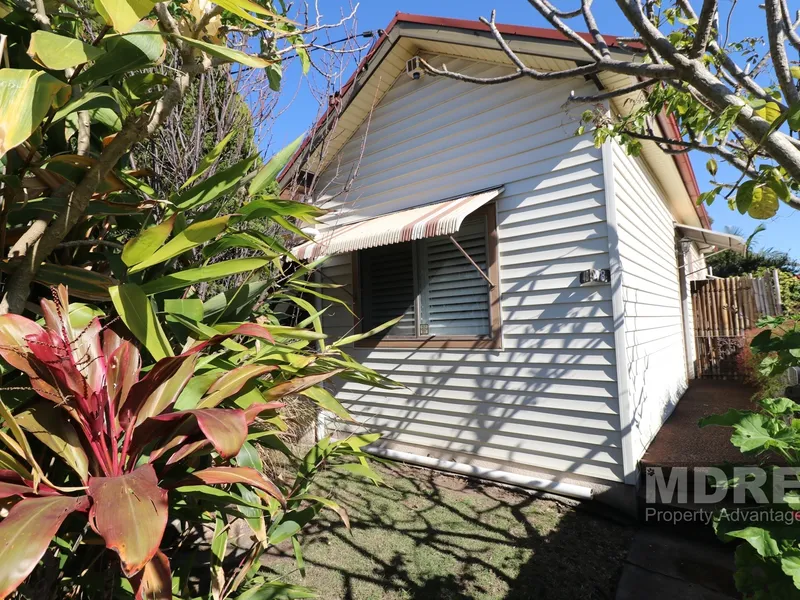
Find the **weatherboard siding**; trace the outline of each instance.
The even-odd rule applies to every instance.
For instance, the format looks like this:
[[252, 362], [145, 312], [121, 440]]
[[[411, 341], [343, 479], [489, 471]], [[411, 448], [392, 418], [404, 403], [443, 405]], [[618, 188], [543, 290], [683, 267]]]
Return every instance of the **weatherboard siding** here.
[[629, 422], [633, 453], [633, 462], [639, 459], [677, 403], [687, 386], [687, 374], [680, 284], [673, 217], [669, 210], [663, 193], [641, 159], [628, 156], [617, 144], [613, 146], [613, 159], [615, 198], [623, 297], [626, 365], [628, 388], [628, 405], [631, 412], [623, 422]]
[[[541, 469], [619, 481], [623, 474], [620, 438], [611, 290], [609, 286], [580, 288], [579, 273], [588, 268], [609, 268], [609, 262], [602, 155], [588, 136], [574, 137], [580, 110], [566, 111], [563, 104], [570, 91], [590, 92], [593, 88], [582, 79], [543, 84], [527, 80], [487, 88], [429, 76], [415, 82], [402, 74], [365, 123], [319, 178], [320, 202], [340, 212], [329, 223], [345, 223], [441, 200], [504, 184], [505, 188], [497, 203], [503, 342], [502, 350], [466, 350], [350, 349], [357, 360], [405, 385], [402, 389], [384, 390], [347, 382], [340, 385], [337, 396], [359, 421], [393, 441], [415, 447], [421, 455], [438, 452], [469, 462], [482, 459], [524, 469]], [[324, 271], [324, 279], [348, 286], [333, 292], [351, 301], [352, 272], [349, 255], [331, 257]], [[452, 58], [428, 59], [474, 75], [491, 76], [507, 72], [504, 67]], [[337, 306], [325, 314], [324, 327], [332, 339], [353, 331], [353, 316]], [[347, 192], [342, 189], [357, 167], [357, 176]]]

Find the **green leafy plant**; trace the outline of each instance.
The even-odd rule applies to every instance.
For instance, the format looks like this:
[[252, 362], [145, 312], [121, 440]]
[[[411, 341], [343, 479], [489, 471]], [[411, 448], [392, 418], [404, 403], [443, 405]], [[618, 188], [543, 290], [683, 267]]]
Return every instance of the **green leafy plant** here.
[[[800, 594], [800, 578], [797, 566], [800, 555], [800, 523], [793, 519], [780, 518], [764, 519], [765, 510], [771, 510], [771, 515], [796, 515], [800, 507], [800, 496], [796, 491], [788, 491], [778, 498], [774, 497], [772, 481], [776, 476], [785, 477], [787, 473], [775, 471], [778, 465], [794, 468], [787, 489], [796, 487], [800, 465], [800, 405], [787, 397], [762, 398], [756, 403], [758, 410], [747, 411], [731, 410], [721, 415], [713, 415], [700, 420], [700, 426], [724, 426], [733, 428], [731, 443], [747, 455], [767, 473], [766, 479], [759, 484], [764, 493], [761, 504], [738, 505], [734, 518], [726, 508], [716, 511], [714, 522], [715, 529], [721, 540], [742, 542], [736, 552], [736, 586], [747, 597], [761, 600], [792, 598]], [[759, 325], [767, 328], [752, 339], [751, 348], [755, 356], [760, 356], [759, 370], [764, 377], [773, 377], [790, 367], [800, 365], [800, 330], [795, 322], [783, 317], [763, 319]], [[727, 488], [754, 484], [735, 477], [724, 483]], [[745, 498], [755, 501], [750, 490]]]

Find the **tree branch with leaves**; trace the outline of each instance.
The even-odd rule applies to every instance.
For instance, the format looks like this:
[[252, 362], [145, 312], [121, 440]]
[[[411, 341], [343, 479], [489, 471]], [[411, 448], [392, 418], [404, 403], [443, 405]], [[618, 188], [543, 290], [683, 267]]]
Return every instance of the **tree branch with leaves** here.
[[[616, 0], [616, 7], [635, 32], [633, 37], [615, 38], [602, 35], [594, 15], [592, 0], [579, 0], [576, 7], [561, 10], [548, 0], [529, 0], [529, 4], [569, 41], [582, 51], [586, 59], [570, 69], [542, 72], [525, 65], [524, 58], [512, 49], [496, 24], [495, 13], [481, 19], [515, 69], [510, 74], [489, 78], [472, 77], [422, 62], [427, 73], [477, 84], [499, 84], [525, 77], [540, 81], [613, 73], [632, 76], [627, 86], [566, 98], [565, 102], [594, 104], [584, 113], [582, 130], [591, 125], [598, 145], [608, 139], [616, 139], [630, 155], [640, 153], [642, 142], [652, 142], [669, 154], [697, 151], [709, 154], [708, 169], [713, 179], [718, 173], [717, 159], [726, 162], [741, 174], [735, 181], [712, 181], [712, 189], [700, 196], [699, 201], [709, 204], [722, 195], [739, 211], [763, 220], [776, 214], [780, 200], [800, 210], [800, 93], [797, 88], [800, 68], [789, 59], [789, 51], [800, 51], [800, 35], [796, 34], [797, 20], [790, 14], [787, 0], [766, 0], [763, 6], [765, 40], [755, 37], [729, 43], [729, 32], [721, 30], [733, 21], [736, 3], [732, 4], [728, 15], [722, 15], [719, 1], [665, 0]], [[658, 125], [665, 115], [675, 118], [677, 133]], [[634, 109], [620, 109], [623, 100]]]

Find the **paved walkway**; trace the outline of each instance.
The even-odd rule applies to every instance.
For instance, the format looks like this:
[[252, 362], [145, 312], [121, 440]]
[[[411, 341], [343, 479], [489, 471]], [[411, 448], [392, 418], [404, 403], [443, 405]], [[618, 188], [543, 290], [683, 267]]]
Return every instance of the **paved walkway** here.
[[676, 533], [665, 528], [643, 527], [635, 535], [617, 587], [616, 600], [677, 600], [728, 600], [739, 598], [733, 581], [735, 544], [723, 544], [708, 534], [710, 529], [687, 532], [684, 527]]
[[705, 416], [724, 413], [729, 409], [749, 410], [753, 408], [751, 399], [756, 390], [740, 382], [698, 379], [691, 381], [688, 389], [641, 459], [642, 466], [681, 467], [713, 466], [725, 463], [736, 464], [752, 463], [752, 458], [747, 458], [730, 443], [731, 428], [715, 427], [698, 428], [698, 421]]

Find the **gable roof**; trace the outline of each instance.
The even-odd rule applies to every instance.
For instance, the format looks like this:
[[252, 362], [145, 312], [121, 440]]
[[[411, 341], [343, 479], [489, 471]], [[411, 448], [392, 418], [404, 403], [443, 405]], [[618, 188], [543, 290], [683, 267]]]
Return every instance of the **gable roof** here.
[[[405, 69], [406, 61], [418, 54], [424, 52], [510, 65], [509, 59], [498, 46], [488, 27], [479, 21], [417, 15], [398, 12], [350, 78], [330, 100], [329, 106], [279, 177], [279, 181], [288, 182], [298, 169], [313, 171], [321, 170], [342, 149]], [[497, 24], [498, 28], [513, 50], [531, 67], [544, 71], [568, 69], [586, 61], [586, 54], [558, 30], [545, 28], [502, 24]], [[681, 222], [697, 222], [704, 227], [711, 227], [705, 207], [696, 203], [699, 190], [689, 158], [686, 154], [667, 155], [651, 142], [644, 142], [643, 156], [670, 197], [683, 196]], [[598, 80], [606, 89], [617, 89], [636, 81], [625, 75], [599, 73]], [[630, 59], [631, 51], [621, 46], [615, 36], [603, 36], [609, 48], [622, 59]], [[659, 118], [659, 127], [666, 135], [675, 135], [678, 129], [674, 118]], [[615, 108], [620, 109], [632, 95], [616, 99]], [[579, 33], [585, 40], [593, 42], [591, 34]]]

